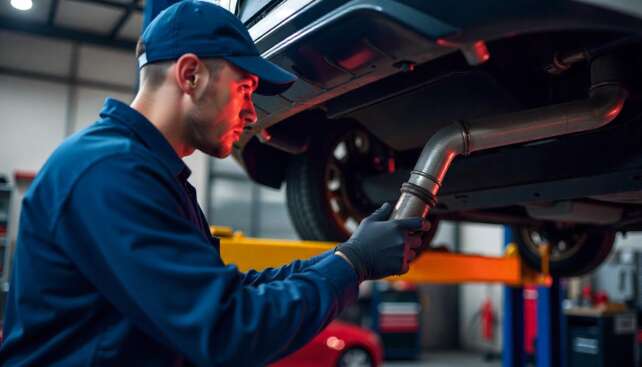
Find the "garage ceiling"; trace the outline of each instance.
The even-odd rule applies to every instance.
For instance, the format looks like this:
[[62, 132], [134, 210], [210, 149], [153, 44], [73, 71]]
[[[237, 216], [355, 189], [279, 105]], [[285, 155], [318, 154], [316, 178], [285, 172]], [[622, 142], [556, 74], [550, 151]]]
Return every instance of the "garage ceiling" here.
[[144, 0], [34, 0], [32, 9], [25, 11], [20, 11], [13, 8], [8, 0], [0, 0], [0, 29], [19, 31], [44, 36], [131, 50], [135, 48], [136, 41], [140, 34], [142, 26]]

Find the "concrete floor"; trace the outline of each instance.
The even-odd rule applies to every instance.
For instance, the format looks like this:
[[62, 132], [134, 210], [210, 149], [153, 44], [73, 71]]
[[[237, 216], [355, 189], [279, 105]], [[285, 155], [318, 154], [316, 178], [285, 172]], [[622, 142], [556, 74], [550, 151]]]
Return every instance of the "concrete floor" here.
[[485, 362], [482, 355], [468, 352], [454, 350], [454, 351], [433, 352], [422, 355], [421, 360], [413, 361], [385, 361], [383, 365], [385, 367], [454, 367], [501, 367], [501, 359], [497, 359], [490, 362]]

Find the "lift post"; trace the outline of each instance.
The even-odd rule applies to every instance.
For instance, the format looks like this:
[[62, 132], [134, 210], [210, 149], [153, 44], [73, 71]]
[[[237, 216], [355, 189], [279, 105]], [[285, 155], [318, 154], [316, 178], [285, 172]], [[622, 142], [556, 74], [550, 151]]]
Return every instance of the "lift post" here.
[[566, 330], [562, 307], [563, 291], [559, 279], [555, 279], [551, 287], [538, 287], [537, 292], [537, 328], [536, 355], [536, 367], [562, 367], [564, 354]]
[[[504, 312], [502, 326], [503, 339], [502, 358], [502, 367], [521, 367], [526, 365], [526, 355], [524, 337], [524, 300], [523, 296], [524, 290], [523, 286], [505, 285], [503, 292], [503, 308]], [[504, 226], [504, 243], [506, 250], [510, 249], [513, 239], [513, 234], [510, 226]]]

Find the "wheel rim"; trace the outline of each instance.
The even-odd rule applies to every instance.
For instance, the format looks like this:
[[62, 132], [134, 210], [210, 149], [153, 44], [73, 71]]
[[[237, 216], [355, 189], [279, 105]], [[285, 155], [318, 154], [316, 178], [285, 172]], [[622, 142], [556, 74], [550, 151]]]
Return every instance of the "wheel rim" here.
[[539, 256], [539, 250], [542, 245], [546, 243], [550, 244], [550, 261], [554, 262], [563, 261], [574, 256], [589, 238], [589, 234], [580, 226], [569, 224], [570, 225], [557, 224], [534, 228], [526, 228], [522, 229], [520, 234], [523, 241], [528, 249]]
[[375, 161], [371, 152], [372, 142], [367, 133], [358, 129], [354, 129], [340, 136], [331, 147], [326, 162], [324, 177], [324, 185], [326, 201], [336, 224], [347, 238], [354, 231], [365, 215], [373, 209], [373, 205], [362, 190], [362, 179], [367, 175], [377, 172], [380, 168], [375, 166]]
[[365, 350], [356, 348], [354, 349], [350, 349], [343, 354], [339, 362], [339, 367], [371, 367], [372, 363], [371, 359], [369, 355]]

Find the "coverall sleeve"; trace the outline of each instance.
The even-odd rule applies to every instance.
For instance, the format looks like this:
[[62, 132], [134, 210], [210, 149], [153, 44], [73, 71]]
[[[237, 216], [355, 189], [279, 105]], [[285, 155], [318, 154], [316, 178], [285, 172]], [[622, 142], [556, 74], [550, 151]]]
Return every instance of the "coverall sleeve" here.
[[273, 281], [286, 279], [292, 275], [303, 271], [329, 257], [333, 255], [335, 249], [331, 249], [311, 258], [304, 260], [296, 260], [289, 264], [276, 268], [269, 268], [259, 272], [254, 270], [251, 270], [243, 274], [243, 283], [247, 285], [258, 286], [258, 285]]
[[[128, 153], [100, 161], [82, 175], [77, 183], [57, 221], [54, 240], [64, 248], [81, 273], [121, 312], [144, 332], [173, 349], [198, 366], [248, 366], [263, 365], [304, 345], [335, 317], [347, 303], [354, 302], [358, 291], [356, 275], [350, 265], [337, 256], [329, 256], [283, 280], [267, 282], [257, 286], [244, 285], [242, 275], [234, 266], [224, 266], [216, 250], [191, 223], [178, 214], [179, 197], [172, 177], [141, 157], [135, 159]], [[57, 233], [75, 233], [73, 241], [56, 237]]]

